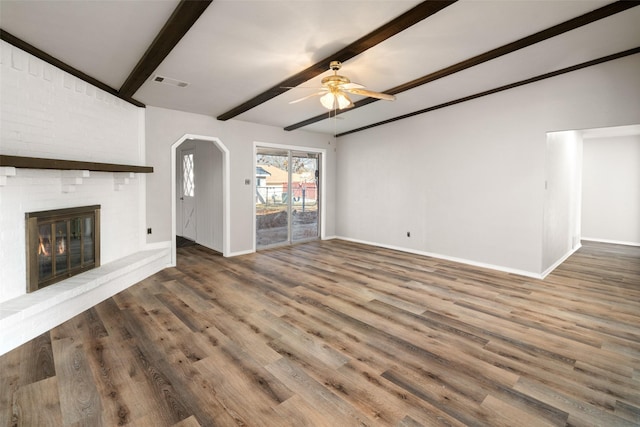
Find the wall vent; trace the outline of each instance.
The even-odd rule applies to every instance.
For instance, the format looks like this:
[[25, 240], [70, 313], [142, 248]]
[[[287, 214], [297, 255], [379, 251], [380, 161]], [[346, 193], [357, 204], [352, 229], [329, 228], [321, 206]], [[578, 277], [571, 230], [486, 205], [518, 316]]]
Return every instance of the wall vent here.
[[179, 87], [185, 87], [189, 85], [189, 83], [181, 81], [171, 78], [163, 76], [158, 75], [154, 75], [152, 79], [155, 82], [166, 84]]

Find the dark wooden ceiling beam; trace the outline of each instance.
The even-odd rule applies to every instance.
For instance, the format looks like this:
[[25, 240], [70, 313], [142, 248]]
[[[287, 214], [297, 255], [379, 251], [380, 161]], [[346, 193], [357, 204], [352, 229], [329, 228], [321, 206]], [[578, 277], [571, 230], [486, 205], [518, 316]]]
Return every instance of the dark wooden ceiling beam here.
[[[385, 93], [396, 94], [439, 79], [510, 53], [556, 36], [639, 5], [640, 1], [624, 1], [620, 0], [600, 8], [515, 41], [450, 66], [401, 85], [382, 91]], [[297, 129], [328, 118], [328, 114], [324, 113], [311, 118], [283, 128], [288, 131]], [[354, 107], [347, 110], [337, 110], [337, 114], [345, 113], [377, 101], [375, 98], [364, 98], [354, 103]]]
[[213, 0], [181, 0], [179, 4], [138, 63], [119, 90], [120, 96], [131, 97], [138, 90], [189, 30]]
[[122, 99], [138, 107], [145, 107], [145, 105], [129, 97], [124, 97], [115, 89], [56, 58], [39, 49], [23, 40], [3, 30], [0, 30], [0, 39], [62, 70], [114, 96]]
[[319, 75], [328, 70], [329, 62], [335, 60], [344, 62], [404, 30], [456, 2], [458, 0], [432, 1], [423, 2], [337, 52], [332, 54], [304, 70], [284, 80], [260, 94], [238, 106], [218, 116], [217, 120], [227, 120], [237, 116], [289, 90], [288, 88], [297, 86]]
[[592, 60], [551, 72], [513, 83], [478, 93], [437, 105], [399, 116], [379, 122], [337, 134], [336, 137], [343, 136], [386, 124], [451, 106], [500, 92], [536, 82], [585, 68], [631, 55], [640, 53], [640, 47], [627, 50]]

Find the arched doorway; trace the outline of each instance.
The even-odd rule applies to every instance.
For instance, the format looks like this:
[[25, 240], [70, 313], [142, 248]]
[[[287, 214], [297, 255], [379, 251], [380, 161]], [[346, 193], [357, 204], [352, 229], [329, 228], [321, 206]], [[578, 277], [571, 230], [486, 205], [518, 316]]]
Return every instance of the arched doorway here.
[[[171, 171], [172, 243], [172, 265], [176, 264], [176, 247], [175, 236], [185, 231], [185, 213], [189, 208], [185, 209], [185, 201], [180, 199], [186, 190], [193, 199], [188, 201], [194, 210], [189, 219], [189, 232], [196, 242], [221, 252], [225, 256], [229, 254], [230, 240], [229, 211], [230, 207], [229, 198], [229, 150], [218, 138], [191, 134], [186, 134], [174, 143], [171, 147]], [[186, 169], [187, 175], [191, 174], [190, 180], [184, 180]], [[189, 159], [184, 157], [191, 155], [191, 163], [185, 166], [184, 162], [189, 163]], [[199, 216], [197, 210], [204, 210]], [[212, 162], [203, 167], [207, 161]], [[198, 198], [200, 194], [207, 196]], [[202, 182], [197, 182], [199, 176]], [[202, 169], [199, 174], [198, 167]], [[197, 234], [200, 227], [200, 235]]]

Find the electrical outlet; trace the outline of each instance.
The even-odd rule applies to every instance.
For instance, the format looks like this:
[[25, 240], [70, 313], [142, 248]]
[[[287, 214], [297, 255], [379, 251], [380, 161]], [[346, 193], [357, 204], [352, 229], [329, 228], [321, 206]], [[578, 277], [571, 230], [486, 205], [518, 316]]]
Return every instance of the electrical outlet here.
[[152, 234], [152, 228], [147, 228], [147, 233], [148, 235]]

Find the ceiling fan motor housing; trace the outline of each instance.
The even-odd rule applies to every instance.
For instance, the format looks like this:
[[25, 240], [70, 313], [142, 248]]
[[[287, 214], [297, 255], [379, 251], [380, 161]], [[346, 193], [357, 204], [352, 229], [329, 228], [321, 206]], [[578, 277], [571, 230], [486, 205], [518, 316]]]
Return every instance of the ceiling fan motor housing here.
[[338, 75], [337, 71], [341, 69], [342, 65], [341, 61], [330, 61], [330, 70], [334, 71], [334, 75], [323, 78], [321, 82], [325, 87], [329, 87], [336, 88], [341, 85], [350, 83], [350, 80], [346, 77]]
[[328, 76], [326, 77], [321, 80], [321, 83], [326, 86], [337, 86], [350, 83], [350, 80], [346, 77], [335, 74], [336, 75]]
[[342, 65], [340, 61], [331, 61], [330, 64], [330, 68], [332, 71], [336, 71], [340, 70], [340, 69]]

